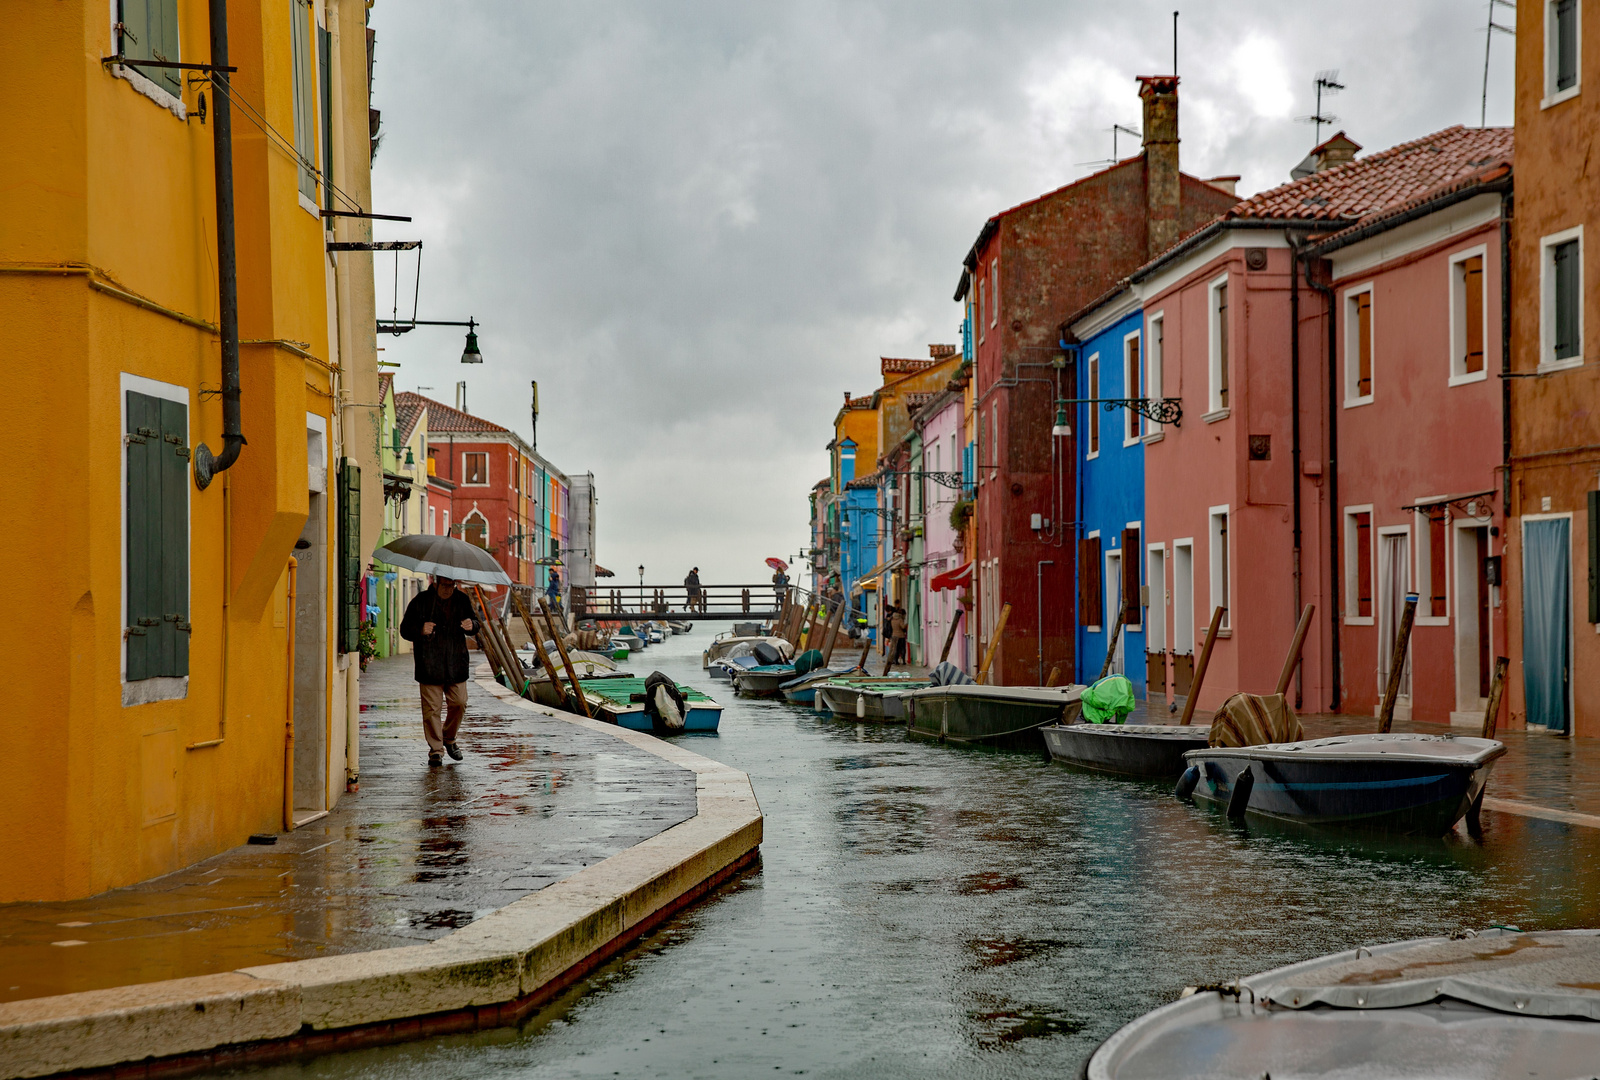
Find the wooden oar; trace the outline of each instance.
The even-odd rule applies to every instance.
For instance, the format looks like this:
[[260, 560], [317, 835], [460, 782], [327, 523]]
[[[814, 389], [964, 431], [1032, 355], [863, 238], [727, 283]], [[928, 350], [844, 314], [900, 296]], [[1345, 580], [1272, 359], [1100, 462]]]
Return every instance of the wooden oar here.
[[834, 610], [828, 623], [826, 635], [823, 644], [823, 667], [827, 667], [831, 661], [841, 623], [848, 605], [846, 600], [840, 600], [835, 602]]
[[952, 621], [940, 654], [940, 663], [946, 662], [952, 647], [954, 638], [962, 619], [966, 612], [966, 608], [958, 606], [956, 613]]
[[496, 633], [496, 621], [489, 613], [489, 607], [480, 587], [474, 584], [472, 588], [478, 599], [480, 619], [479, 628], [484, 633], [477, 635], [485, 648], [485, 653], [498, 676], [503, 672], [509, 688], [520, 694], [524, 692], [525, 680], [520, 671], [520, 662], [515, 662], [515, 667], [507, 663], [507, 658], [500, 639]]
[[985, 684], [1001, 637], [1011, 611], [1011, 605], [1007, 602], [1003, 607], [998, 621], [994, 630], [976, 681], [980, 684]]
[[553, 691], [558, 701], [563, 699], [561, 680], [555, 667], [543, 645], [543, 631], [537, 629], [520, 594], [513, 591], [512, 598], [527, 629], [537, 657], [548, 677]]
[[555, 627], [553, 614], [545, 597], [539, 596], [539, 603], [550, 627], [571, 686], [581, 711], [586, 716], [593, 716], [587, 704], [584, 693], [564, 644], [564, 635]]
[[1214, 642], [1219, 631], [1225, 608], [1218, 605], [1214, 611], [1206, 636], [1187, 697], [1180, 724], [1184, 726], [1190, 725], [1208, 665]]
[[1387, 733], [1391, 730], [1396, 699], [1403, 672], [1405, 659], [1419, 595], [1412, 593], [1407, 595], [1391, 658], [1391, 665], [1379, 717], [1378, 733]]
[[1497, 728], [1498, 714], [1503, 694], [1505, 680], [1510, 660], [1505, 657], [1497, 657], [1495, 664], [1492, 683], [1483, 723], [1481, 738], [1494, 739]]
[[1306, 604], [1298, 623], [1276, 687], [1276, 695], [1285, 695], [1302, 655], [1303, 646], [1315, 608], [1315, 604]]

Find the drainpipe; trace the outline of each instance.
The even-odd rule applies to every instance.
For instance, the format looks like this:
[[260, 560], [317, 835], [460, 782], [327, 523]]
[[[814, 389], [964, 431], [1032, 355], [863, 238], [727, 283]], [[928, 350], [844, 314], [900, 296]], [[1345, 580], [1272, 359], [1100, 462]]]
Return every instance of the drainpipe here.
[[[1291, 335], [1292, 469], [1293, 473], [1292, 534], [1294, 612], [1297, 620], [1303, 608], [1302, 554], [1302, 458], [1300, 404], [1299, 279], [1294, 264], [1300, 257], [1300, 250], [1294, 238], [1290, 236], [1291, 254]], [[1303, 707], [1303, 664], [1296, 669], [1295, 708]]]
[[1038, 653], [1037, 658], [1037, 678], [1039, 686], [1043, 684], [1043, 616], [1042, 593], [1042, 570], [1045, 565], [1054, 565], [1054, 560], [1039, 560], [1036, 567], [1036, 600]]
[[213, 117], [215, 192], [217, 228], [218, 280], [223, 426], [223, 450], [217, 456], [203, 443], [195, 449], [194, 472], [196, 486], [203, 491], [215, 475], [232, 467], [246, 442], [242, 431], [236, 258], [231, 123], [231, 87], [226, 69], [229, 65], [226, 0], [209, 0], [212, 82], [222, 90], [213, 94]]
[[1310, 257], [1304, 257], [1304, 269], [1307, 286], [1325, 297], [1327, 316], [1328, 394], [1327, 475], [1329, 506], [1330, 637], [1332, 670], [1330, 705], [1332, 711], [1339, 711], [1342, 695], [1340, 613], [1342, 590], [1340, 567], [1341, 514], [1338, 499], [1337, 455], [1338, 451], [1338, 413], [1341, 397], [1338, 384], [1338, 366], [1336, 358], [1336, 304], [1335, 291], [1331, 285], [1320, 285], [1312, 277]]
[[286, 703], [283, 772], [283, 831], [287, 833], [294, 830], [295, 741], [294, 732], [295, 637], [297, 582], [297, 559], [291, 555], [288, 562], [286, 637]]
[[1510, 363], [1511, 327], [1511, 263], [1510, 244], [1512, 219], [1514, 215], [1514, 194], [1507, 190], [1502, 196], [1501, 213], [1499, 222], [1501, 325], [1501, 357], [1502, 435], [1505, 488], [1503, 497], [1504, 515], [1508, 520], [1511, 515], [1511, 495], [1510, 472], [1512, 453], [1511, 394]]

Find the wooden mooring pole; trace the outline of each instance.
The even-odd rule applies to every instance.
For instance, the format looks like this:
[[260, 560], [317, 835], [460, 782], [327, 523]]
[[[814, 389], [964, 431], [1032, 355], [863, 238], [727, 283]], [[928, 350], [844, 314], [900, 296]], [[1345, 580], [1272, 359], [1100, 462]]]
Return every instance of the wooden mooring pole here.
[[1490, 692], [1487, 703], [1481, 734], [1483, 739], [1494, 739], [1497, 729], [1498, 715], [1503, 695], [1505, 681], [1509, 665], [1509, 658], [1501, 656], [1496, 658]]
[[1403, 672], [1410, 635], [1419, 598], [1416, 593], [1406, 594], [1404, 609], [1394, 644], [1385, 692], [1380, 711], [1378, 733], [1387, 733], [1391, 731], [1394, 709]]
[[1315, 609], [1315, 604], [1308, 604], [1304, 608], [1298, 623], [1276, 687], [1276, 695], [1285, 695], [1301, 658], [1304, 643]]
[[1214, 610], [1186, 699], [1180, 725], [1190, 726], [1215, 640], [1220, 630], [1220, 624], [1226, 609], [1218, 605]]

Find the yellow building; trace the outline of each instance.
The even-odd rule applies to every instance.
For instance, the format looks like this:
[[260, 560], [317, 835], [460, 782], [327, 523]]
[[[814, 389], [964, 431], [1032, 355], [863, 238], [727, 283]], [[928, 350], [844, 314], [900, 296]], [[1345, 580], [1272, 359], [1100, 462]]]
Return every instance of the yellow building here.
[[[0, 838], [0, 901], [81, 897], [170, 871], [328, 808], [357, 776], [353, 592], [383, 512], [375, 427], [376, 364], [371, 254], [327, 251], [328, 242], [369, 240], [369, 222], [322, 212], [370, 208], [369, 43], [362, 0], [58, 0], [7, 5], [0, 142], [8, 149], [0, 200], [0, 333], [9, 384], [0, 412], [14, 448], [13, 611], [4, 640], [17, 678], [10, 741], [19, 760], [9, 782], [29, 821]], [[226, 303], [226, 230], [217, 226], [231, 177], [237, 306]], [[234, 411], [243, 443], [235, 463], [201, 486], [203, 467], [230, 463], [224, 413]], [[231, 171], [221, 136], [224, 103], [231, 126]], [[222, 43], [212, 45], [214, 11], [228, 24]], [[232, 74], [209, 81], [225, 52]]]

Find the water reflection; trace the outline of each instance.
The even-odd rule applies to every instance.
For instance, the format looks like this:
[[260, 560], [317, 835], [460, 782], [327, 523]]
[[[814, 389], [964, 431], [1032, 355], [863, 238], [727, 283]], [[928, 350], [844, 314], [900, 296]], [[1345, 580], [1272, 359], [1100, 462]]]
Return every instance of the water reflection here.
[[1068, 770], [1028, 755], [977, 753], [907, 739], [898, 729], [845, 723], [773, 702], [739, 700], [701, 675], [697, 656], [707, 634], [650, 648], [642, 662], [712, 691], [728, 705], [719, 738], [694, 741], [690, 748], [750, 772], [767, 816], [762, 867], [602, 971], [524, 1028], [340, 1056], [271, 1071], [276, 1075], [408, 1077], [811, 1076], [1022, 1077], [1071, 1075], [1091, 1048], [1126, 1020], [1175, 997], [1184, 985], [1230, 978], [1354, 945], [1502, 923], [1540, 929], [1600, 925], [1600, 831], [1486, 812], [1484, 838], [1388, 839], [1239, 827], [1212, 810], [1177, 802], [1167, 787]]

